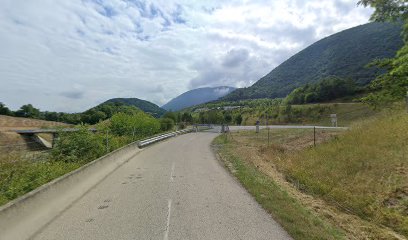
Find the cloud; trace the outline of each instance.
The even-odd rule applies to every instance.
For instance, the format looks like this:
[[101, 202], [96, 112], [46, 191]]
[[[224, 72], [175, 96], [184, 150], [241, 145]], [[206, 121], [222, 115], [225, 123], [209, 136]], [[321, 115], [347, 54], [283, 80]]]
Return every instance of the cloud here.
[[222, 64], [223, 66], [231, 68], [231, 67], [235, 67], [239, 66], [248, 59], [249, 55], [249, 54], [248, 50], [244, 49], [233, 49], [229, 51], [225, 57]]
[[19, 0], [2, 0], [0, 4], [0, 92], [1, 100], [14, 110], [28, 102], [44, 110], [71, 111], [83, 111], [112, 97], [137, 97], [162, 105], [179, 94], [196, 87], [227, 85], [237, 87], [249, 86], [289, 57], [318, 39], [347, 28], [366, 23], [372, 10], [357, 7], [354, 0], [307, 0], [262, 0], [200, 1], [178, 0], [75, 0], [69, 1], [45, 0], [39, 2]]
[[61, 92], [61, 95], [67, 98], [78, 100], [76, 99], [82, 99], [84, 96], [84, 92], [80, 91], [64, 91], [66, 92]]
[[214, 92], [216, 95], [222, 97], [220, 96], [224, 96], [231, 91], [231, 89], [227, 87], [218, 87], [220, 88], [216, 88], [215, 87]]

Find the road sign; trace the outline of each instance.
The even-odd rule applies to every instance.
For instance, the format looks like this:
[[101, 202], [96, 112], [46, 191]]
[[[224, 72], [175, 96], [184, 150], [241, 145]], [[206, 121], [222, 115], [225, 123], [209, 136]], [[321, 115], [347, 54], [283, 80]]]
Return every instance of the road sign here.
[[333, 127], [337, 127], [337, 114], [330, 114], [331, 122]]

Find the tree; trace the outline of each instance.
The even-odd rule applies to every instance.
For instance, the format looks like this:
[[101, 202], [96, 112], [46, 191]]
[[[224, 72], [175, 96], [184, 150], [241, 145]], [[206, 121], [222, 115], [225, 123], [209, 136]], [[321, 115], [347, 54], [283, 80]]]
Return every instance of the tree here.
[[0, 102], [0, 115], [7, 115], [11, 116], [12, 114], [12, 113], [9, 108], [4, 105], [4, 104]]
[[160, 121], [160, 127], [162, 131], [168, 131], [172, 129], [173, 129], [173, 128], [175, 124], [174, 120], [170, 118], [161, 118]]
[[232, 119], [232, 116], [228, 113], [224, 115], [224, 119], [226, 123], [231, 123]]
[[169, 118], [173, 120], [174, 122], [178, 122], [178, 117], [176, 113], [169, 111], [170, 112], [166, 112], [163, 116], [163, 118]]
[[15, 112], [15, 115], [18, 117], [35, 118], [39, 118], [40, 116], [40, 110], [36, 108], [35, 108], [30, 104], [26, 104], [28, 105], [23, 105], [19, 110]]
[[384, 68], [388, 70], [385, 74], [381, 75], [371, 84], [371, 88], [377, 91], [363, 98], [364, 101], [376, 106], [381, 104], [393, 102], [404, 98], [408, 90], [408, 5], [406, 0], [360, 0], [358, 4], [375, 8], [375, 12], [371, 15], [371, 20], [378, 21], [394, 21], [392, 22], [402, 21], [404, 25], [402, 34], [405, 45], [397, 52], [396, 58], [386, 60], [381, 62], [376, 61], [377, 66]]
[[241, 114], [237, 115], [235, 118], [235, 122], [237, 125], [241, 125], [243, 119], [242, 118]]
[[401, 19], [406, 20], [408, 17], [408, 5], [406, 4], [406, 0], [361, 0], [357, 3], [366, 7], [369, 6], [373, 7], [375, 10], [371, 17], [371, 20], [378, 21], [396, 21]]
[[191, 114], [186, 112], [184, 112], [181, 117], [181, 120], [182, 122], [191, 123], [193, 122], [193, 118]]

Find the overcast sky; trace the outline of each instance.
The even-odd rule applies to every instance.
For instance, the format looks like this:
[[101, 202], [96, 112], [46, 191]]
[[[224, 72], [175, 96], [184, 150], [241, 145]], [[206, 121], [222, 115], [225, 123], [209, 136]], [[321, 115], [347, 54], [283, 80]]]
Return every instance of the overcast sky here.
[[42, 110], [72, 112], [83, 111], [113, 97], [135, 97], [151, 101], [161, 106], [174, 97], [188, 90], [200, 87], [230, 86], [237, 87], [249, 86], [292, 55], [319, 39], [348, 28], [367, 23], [372, 10], [356, 6], [357, 0], [219, 0], [194, 1], [190, 0], [109, 0], [0, 0], [0, 101], [15, 110], [24, 104], [31, 103]]

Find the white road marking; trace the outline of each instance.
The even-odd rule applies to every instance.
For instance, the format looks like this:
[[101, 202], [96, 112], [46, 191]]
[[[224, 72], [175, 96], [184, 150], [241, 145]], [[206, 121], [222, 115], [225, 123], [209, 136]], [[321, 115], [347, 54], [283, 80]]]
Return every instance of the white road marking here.
[[173, 182], [174, 178], [173, 174], [174, 176], [175, 165], [175, 161], [174, 163], [173, 161], [172, 166], [170, 177], [170, 182]]
[[171, 208], [172, 201], [170, 198], [168, 201], [168, 208], [167, 223], [165, 231], [164, 238], [163, 238], [164, 240], [168, 240], [169, 228], [170, 224], [170, 220]]

